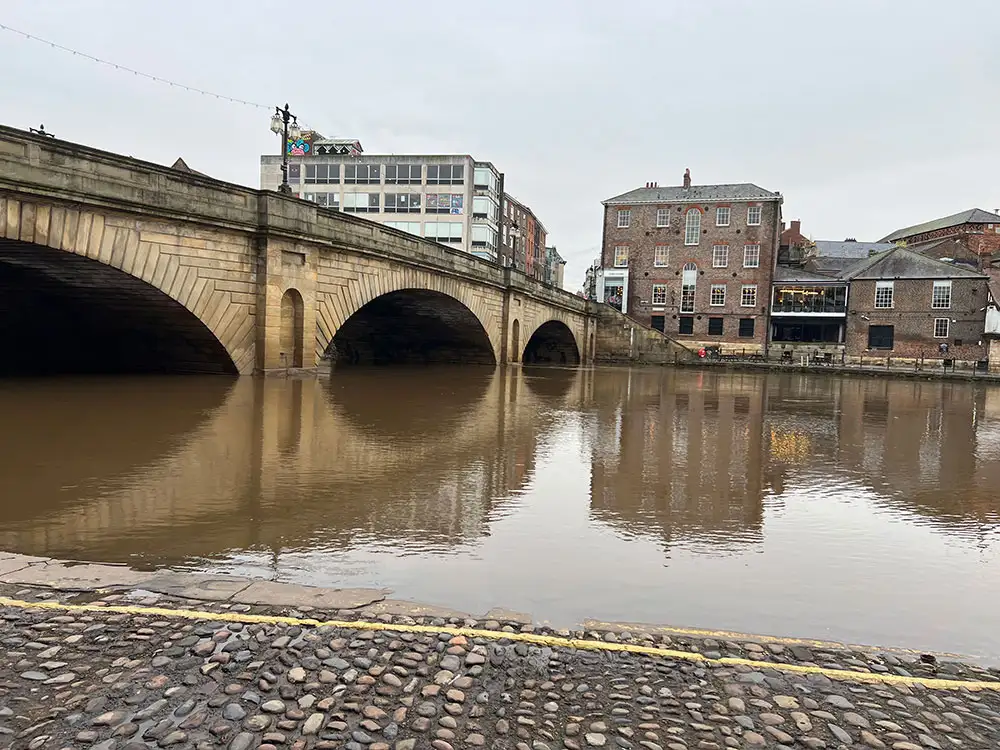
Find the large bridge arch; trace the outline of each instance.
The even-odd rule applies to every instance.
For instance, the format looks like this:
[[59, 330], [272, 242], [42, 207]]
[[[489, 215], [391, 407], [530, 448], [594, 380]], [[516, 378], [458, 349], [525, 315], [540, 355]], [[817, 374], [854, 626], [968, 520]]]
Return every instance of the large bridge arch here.
[[[453, 343], [461, 344], [474, 361], [494, 364], [500, 361], [500, 310], [472, 286], [457, 279], [414, 269], [395, 270], [359, 277], [345, 286], [319, 291], [317, 298], [316, 358], [318, 362], [330, 359], [335, 350], [334, 343], [338, 336], [357, 335], [351, 329], [367, 314], [374, 312], [388, 323], [391, 315], [403, 316], [407, 310], [430, 319], [436, 315], [444, 327], [435, 326], [435, 334], [442, 334], [449, 327], [455, 335]], [[488, 357], [475, 355], [485, 354], [488, 349]]]
[[525, 343], [520, 360], [525, 364], [550, 364], [579, 365], [583, 360], [583, 349], [579, 337], [565, 321], [557, 319], [550, 319], [537, 326]]
[[[205, 257], [211, 242], [184, 222], [152, 221], [122, 213], [102, 212], [14, 199], [0, 195], [0, 276], [9, 283], [38, 283], [40, 296], [63, 301], [78, 314], [105, 327], [106, 338], [127, 332], [129, 352], [122, 348], [118, 363], [127, 369], [127, 358], [137, 352], [147, 359], [132, 362], [142, 370], [215, 372], [236, 374], [251, 373], [254, 367], [254, 308], [245, 301], [237, 304]], [[154, 360], [159, 354], [165, 357], [160, 367]], [[63, 318], [72, 322], [68, 308]], [[47, 321], [35, 317], [39, 326]], [[50, 346], [61, 346], [57, 339]]]

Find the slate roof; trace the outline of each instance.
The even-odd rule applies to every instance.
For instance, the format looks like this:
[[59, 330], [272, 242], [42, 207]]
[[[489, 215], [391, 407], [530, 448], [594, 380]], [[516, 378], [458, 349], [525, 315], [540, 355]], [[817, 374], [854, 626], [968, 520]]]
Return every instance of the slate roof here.
[[667, 203], [760, 200], [781, 200], [781, 195], [777, 192], [772, 192], [751, 183], [738, 183], [740, 184], [694, 185], [688, 188], [681, 186], [647, 187], [637, 188], [601, 202], [605, 205], [646, 203]]
[[897, 247], [886, 252], [858, 261], [844, 270], [839, 277], [850, 280], [863, 279], [921, 279], [988, 278], [982, 274], [961, 265], [948, 263], [924, 256], [904, 248]]
[[891, 242], [920, 234], [970, 223], [1000, 223], [1000, 215], [977, 208], [973, 208], [965, 211], [931, 221], [897, 230], [884, 238], [879, 242]]
[[838, 279], [835, 274], [831, 275], [817, 273], [807, 269], [792, 268], [783, 266], [777, 266], [774, 272], [773, 279], [773, 283], [810, 283], [837, 282], [842, 280]]
[[857, 259], [870, 257], [874, 253], [884, 252], [895, 246], [891, 243], [881, 243], [846, 241], [816, 240], [814, 244], [815, 250], [815, 255], [826, 257], [847, 258]]

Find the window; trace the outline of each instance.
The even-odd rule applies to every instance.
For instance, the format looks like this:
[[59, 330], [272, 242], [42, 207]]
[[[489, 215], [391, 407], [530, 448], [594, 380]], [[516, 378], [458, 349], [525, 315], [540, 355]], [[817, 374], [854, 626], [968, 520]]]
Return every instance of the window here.
[[713, 248], [713, 268], [726, 268], [728, 265], [728, 261], [729, 249], [728, 245], [715, 245]]
[[422, 166], [418, 164], [386, 165], [385, 182], [388, 184], [421, 184], [422, 180]]
[[460, 243], [462, 240], [462, 228], [463, 226], [461, 222], [425, 222], [424, 227], [424, 237], [438, 242], [447, 243]]
[[653, 305], [666, 305], [667, 299], [667, 285], [662, 283], [653, 284], [652, 289], [652, 296], [651, 301]]
[[868, 348], [889, 350], [893, 349], [894, 339], [894, 326], [890, 325], [870, 325], [868, 329]]
[[487, 219], [492, 221], [496, 221], [498, 216], [498, 206], [495, 200], [486, 196], [473, 196], [473, 218], [480, 219]]
[[720, 317], [710, 317], [708, 320], [708, 334], [711, 335], [719, 336], [723, 335], [724, 329], [724, 319]]
[[656, 214], [656, 227], [668, 227], [670, 222], [669, 221], [670, 216], [669, 212], [669, 208], [658, 208]]
[[694, 331], [694, 318], [690, 316], [680, 316], [678, 322], [678, 334], [692, 335]]
[[464, 184], [464, 165], [427, 165], [427, 185], [438, 184], [444, 185], [459, 184]]
[[614, 250], [614, 267], [627, 267], [629, 259], [629, 250], [628, 246], [616, 246]]
[[755, 320], [752, 318], [743, 318], [739, 320], [738, 329], [738, 337], [743, 338], [751, 338], [754, 336], [755, 328]]
[[932, 297], [932, 309], [950, 309], [951, 303], [952, 282], [950, 281], [937, 281], [933, 282]]
[[340, 164], [305, 164], [304, 184], [332, 184], [340, 182]]
[[742, 285], [741, 296], [741, 306], [748, 307], [756, 306], [757, 292], [757, 285]]
[[743, 268], [755, 268], [759, 267], [760, 259], [760, 244], [749, 244], [744, 246], [744, 251]]
[[710, 306], [724, 306], [726, 302], [726, 284], [712, 284], [710, 290]]
[[380, 183], [380, 165], [374, 164], [346, 164], [345, 169], [344, 184], [376, 184]]
[[287, 179], [290, 184], [296, 184], [300, 182], [301, 170], [301, 164], [297, 163], [288, 163]]
[[485, 190], [496, 191], [498, 187], [498, 178], [491, 169], [483, 167], [476, 167], [474, 170], [474, 188], [478, 190]]
[[419, 236], [421, 233], [421, 222], [410, 222], [390, 221], [385, 223], [385, 225], [392, 228], [410, 233]]
[[762, 208], [758, 206], [748, 207], [747, 216], [747, 226], [757, 226], [761, 224]]
[[654, 267], [665, 267], [669, 265], [669, 246], [665, 245], [656, 245], [654, 248]]
[[307, 200], [312, 201], [318, 205], [335, 209], [339, 209], [339, 194], [333, 193], [317, 193], [307, 192], [302, 195]]
[[617, 213], [617, 228], [626, 228], [630, 226], [631, 210], [629, 209], [620, 209]]
[[481, 224], [472, 225], [471, 233], [472, 247], [478, 247], [494, 249], [496, 245], [496, 235], [493, 229], [487, 225]]
[[444, 194], [430, 193], [426, 195], [425, 212], [435, 214], [454, 214], [459, 215], [463, 213], [464, 201], [464, 196], [461, 194]]
[[946, 338], [949, 336], [950, 320], [949, 318], [934, 318], [934, 329], [933, 336], [936, 338]]
[[685, 245], [695, 245], [699, 244], [701, 229], [701, 214], [699, 210], [692, 208], [687, 211], [685, 223]]
[[380, 194], [376, 193], [347, 193], [344, 195], [343, 210], [347, 212], [378, 212], [380, 203]]
[[876, 281], [874, 308], [893, 308], [893, 299], [894, 283], [891, 281]]
[[502, 244], [507, 245], [508, 241], [508, 227], [505, 223], [502, 227]]
[[665, 329], [665, 315], [651, 315], [651, 327], [656, 330], [662, 333]]
[[385, 194], [385, 211], [389, 213], [420, 213], [420, 200], [421, 196], [418, 194]]
[[695, 294], [696, 288], [695, 284], [682, 284], [682, 289], [680, 311], [683, 312], [694, 312], [695, 302]]
[[731, 211], [730, 207], [718, 207], [716, 210], [716, 226], [725, 227], [730, 225]]

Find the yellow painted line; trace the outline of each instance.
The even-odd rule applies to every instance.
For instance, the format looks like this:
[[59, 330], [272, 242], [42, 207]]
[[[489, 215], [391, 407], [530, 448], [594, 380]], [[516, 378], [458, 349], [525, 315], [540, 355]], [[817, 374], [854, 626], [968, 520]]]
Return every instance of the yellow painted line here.
[[313, 627], [332, 627], [344, 629], [457, 635], [497, 640], [507, 640], [557, 648], [630, 653], [724, 666], [744, 666], [757, 670], [769, 669], [787, 673], [823, 675], [831, 679], [868, 683], [918, 685], [931, 689], [955, 689], [1000, 691], [1000, 681], [983, 681], [901, 676], [893, 674], [860, 672], [808, 665], [771, 662], [734, 657], [710, 659], [699, 653], [628, 643], [613, 643], [530, 633], [517, 633], [461, 627], [395, 624], [378, 622], [316, 619], [228, 612], [211, 612], [187, 609], [123, 605], [70, 604], [50, 601], [32, 602], [0, 596], [0, 606], [31, 610], [104, 613], [256, 624], [282, 624]]
[[969, 660], [970, 656], [949, 652], [920, 650], [867, 644], [854, 644], [824, 640], [809, 639], [797, 637], [754, 634], [735, 631], [704, 629], [663, 625], [648, 625], [639, 623], [617, 622], [609, 622], [594, 620], [585, 620], [582, 626], [587, 629], [621, 632], [625, 630], [653, 634], [686, 636], [722, 640], [778, 644], [792, 646], [805, 646], [811, 648], [889, 652], [916, 656], [931, 653], [938, 657], [960, 660]]

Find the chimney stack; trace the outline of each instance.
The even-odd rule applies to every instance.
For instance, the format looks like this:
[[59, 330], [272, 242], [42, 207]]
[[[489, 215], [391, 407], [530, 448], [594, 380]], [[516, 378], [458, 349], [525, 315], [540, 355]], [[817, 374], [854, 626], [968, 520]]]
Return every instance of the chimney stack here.
[[690, 188], [691, 182], [690, 170], [688, 167], [685, 171], [683, 179], [683, 188]]
[[798, 235], [802, 234], [801, 233], [800, 229], [801, 227], [801, 220], [791, 220], [791, 228], [794, 233]]

